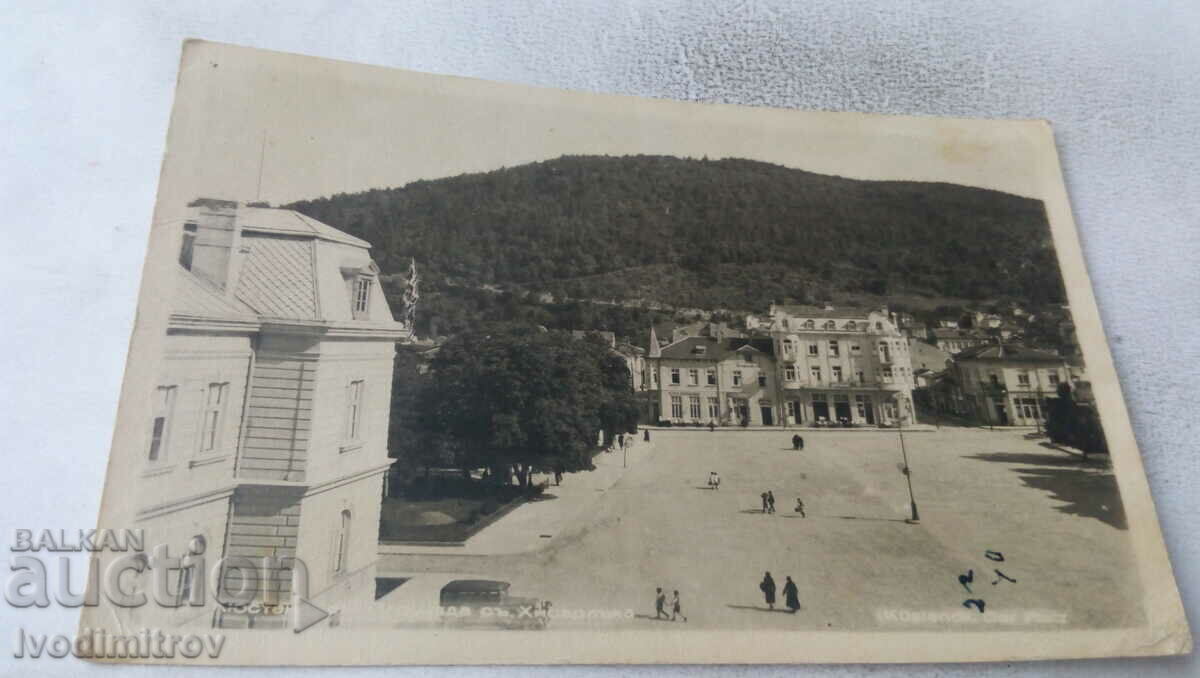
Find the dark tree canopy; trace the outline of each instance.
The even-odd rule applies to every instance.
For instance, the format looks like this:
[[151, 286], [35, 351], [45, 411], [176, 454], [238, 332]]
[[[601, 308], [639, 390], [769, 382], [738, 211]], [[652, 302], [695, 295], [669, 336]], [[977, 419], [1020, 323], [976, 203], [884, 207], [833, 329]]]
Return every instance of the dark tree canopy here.
[[453, 441], [457, 449], [457, 465], [466, 468], [515, 468], [522, 479], [530, 466], [571, 470], [589, 468], [600, 432], [630, 431], [636, 426], [637, 409], [624, 362], [603, 344], [589, 338], [577, 339], [566, 332], [542, 330], [527, 326], [507, 324], [489, 326], [456, 336], [443, 345], [431, 365], [432, 378], [426, 383], [419, 406], [422, 426], [434, 436]]

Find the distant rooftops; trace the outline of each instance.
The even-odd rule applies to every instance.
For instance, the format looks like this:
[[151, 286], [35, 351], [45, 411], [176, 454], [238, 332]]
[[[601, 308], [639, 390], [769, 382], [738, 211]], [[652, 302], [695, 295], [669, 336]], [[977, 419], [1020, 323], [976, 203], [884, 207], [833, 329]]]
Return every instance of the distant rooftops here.
[[859, 308], [844, 308], [840, 309], [829, 306], [801, 305], [787, 304], [772, 304], [770, 308], [770, 315], [782, 314], [798, 318], [831, 319], [847, 319], [864, 320], [870, 317], [871, 310]]
[[1018, 344], [987, 344], [968, 348], [958, 353], [956, 357], [956, 361], [972, 360], [1023, 361], [1050, 362], [1061, 363], [1065, 362], [1065, 358], [1049, 351], [1031, 348]]

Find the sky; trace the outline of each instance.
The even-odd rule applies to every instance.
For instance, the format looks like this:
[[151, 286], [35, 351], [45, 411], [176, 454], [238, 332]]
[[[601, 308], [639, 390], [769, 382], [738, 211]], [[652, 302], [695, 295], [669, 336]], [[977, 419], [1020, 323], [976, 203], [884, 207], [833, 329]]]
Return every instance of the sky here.
[[863, 179], [897, 179], [954, 182], [1040, 198], [1047, 185], [1047, 165], [1058, 172], [1046, 125], [1031, 121], [982, 121], [826, 113], [688, 103], [537, 88], [395, 70], [203, 42], [191, 42], [184, 53], [160, 185], [158, 222], [198, 196], [278, 204], [348, 192], [401, 186], [413, 181], [486, 171], [573, 154], [659, 154], [700, 158], [743, 157], [811, 171]]

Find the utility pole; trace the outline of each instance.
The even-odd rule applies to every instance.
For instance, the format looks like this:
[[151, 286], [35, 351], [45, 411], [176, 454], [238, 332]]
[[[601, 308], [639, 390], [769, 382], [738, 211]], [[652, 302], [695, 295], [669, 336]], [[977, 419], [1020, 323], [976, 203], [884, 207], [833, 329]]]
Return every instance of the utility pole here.
[[[910, 501], [911, 517], [904, 522], [910, 524], [919, 524], [919, 514], [913, 491], [911, 476], [911, 469], [908, 461], [905, 442], [903, 436], [903, 422], [900, 422], [897, 429], [902, 453], [903, 465], [903, 473], [906, 479]], [[911, 404], [909, 408], [911, 412]]]

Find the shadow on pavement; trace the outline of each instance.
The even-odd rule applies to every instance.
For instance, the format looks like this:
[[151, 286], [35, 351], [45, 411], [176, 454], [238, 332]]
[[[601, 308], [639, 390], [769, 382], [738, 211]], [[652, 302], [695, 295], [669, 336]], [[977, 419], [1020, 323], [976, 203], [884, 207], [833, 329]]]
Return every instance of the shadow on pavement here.
[[672, 620], [668, 617], [657, 617], [652, 615], [646, 614], [635, 614], [634, 617], [636, 619], [641, 619], [653, 621], [671, 622]]
[[1115, 477], [1102, 466], [1089, 463], [1081, 463], [1081, 457], [1064, 458], [1059, 455], [1046, 455], [1015, 453], [985, 453], [966, 457], [977, 460], [1018, 464], [1031, 464], [1042, 468], [1012, 468], [1026, 486], [1047, 492], [1051, 498], [1065, 504], [1054, 508], [1059, 512], [1096, 519], [1117, 529], [1126, 530], [1128, 526]]
[[767, 513], [761, 509], [745, 509], [738, 512], [745, 514], [762, 514]]
[[[906, 521], [900, 518], [865, 517], [859, 516], [834, 516], [833, 518], [844, 520], [873, 521], [878, 522], [896, 522], [905, 523]], [[799, 517], [797, 516], [787, 516], [790, 517]]]
[[763, 606], [737, 605], [731, 604], [727, 604], [727, 608], [734, 609], [747, 610], [771, 613], [793, 614], [790, 610], [785, 607], [780, 607], [773, 609]]

